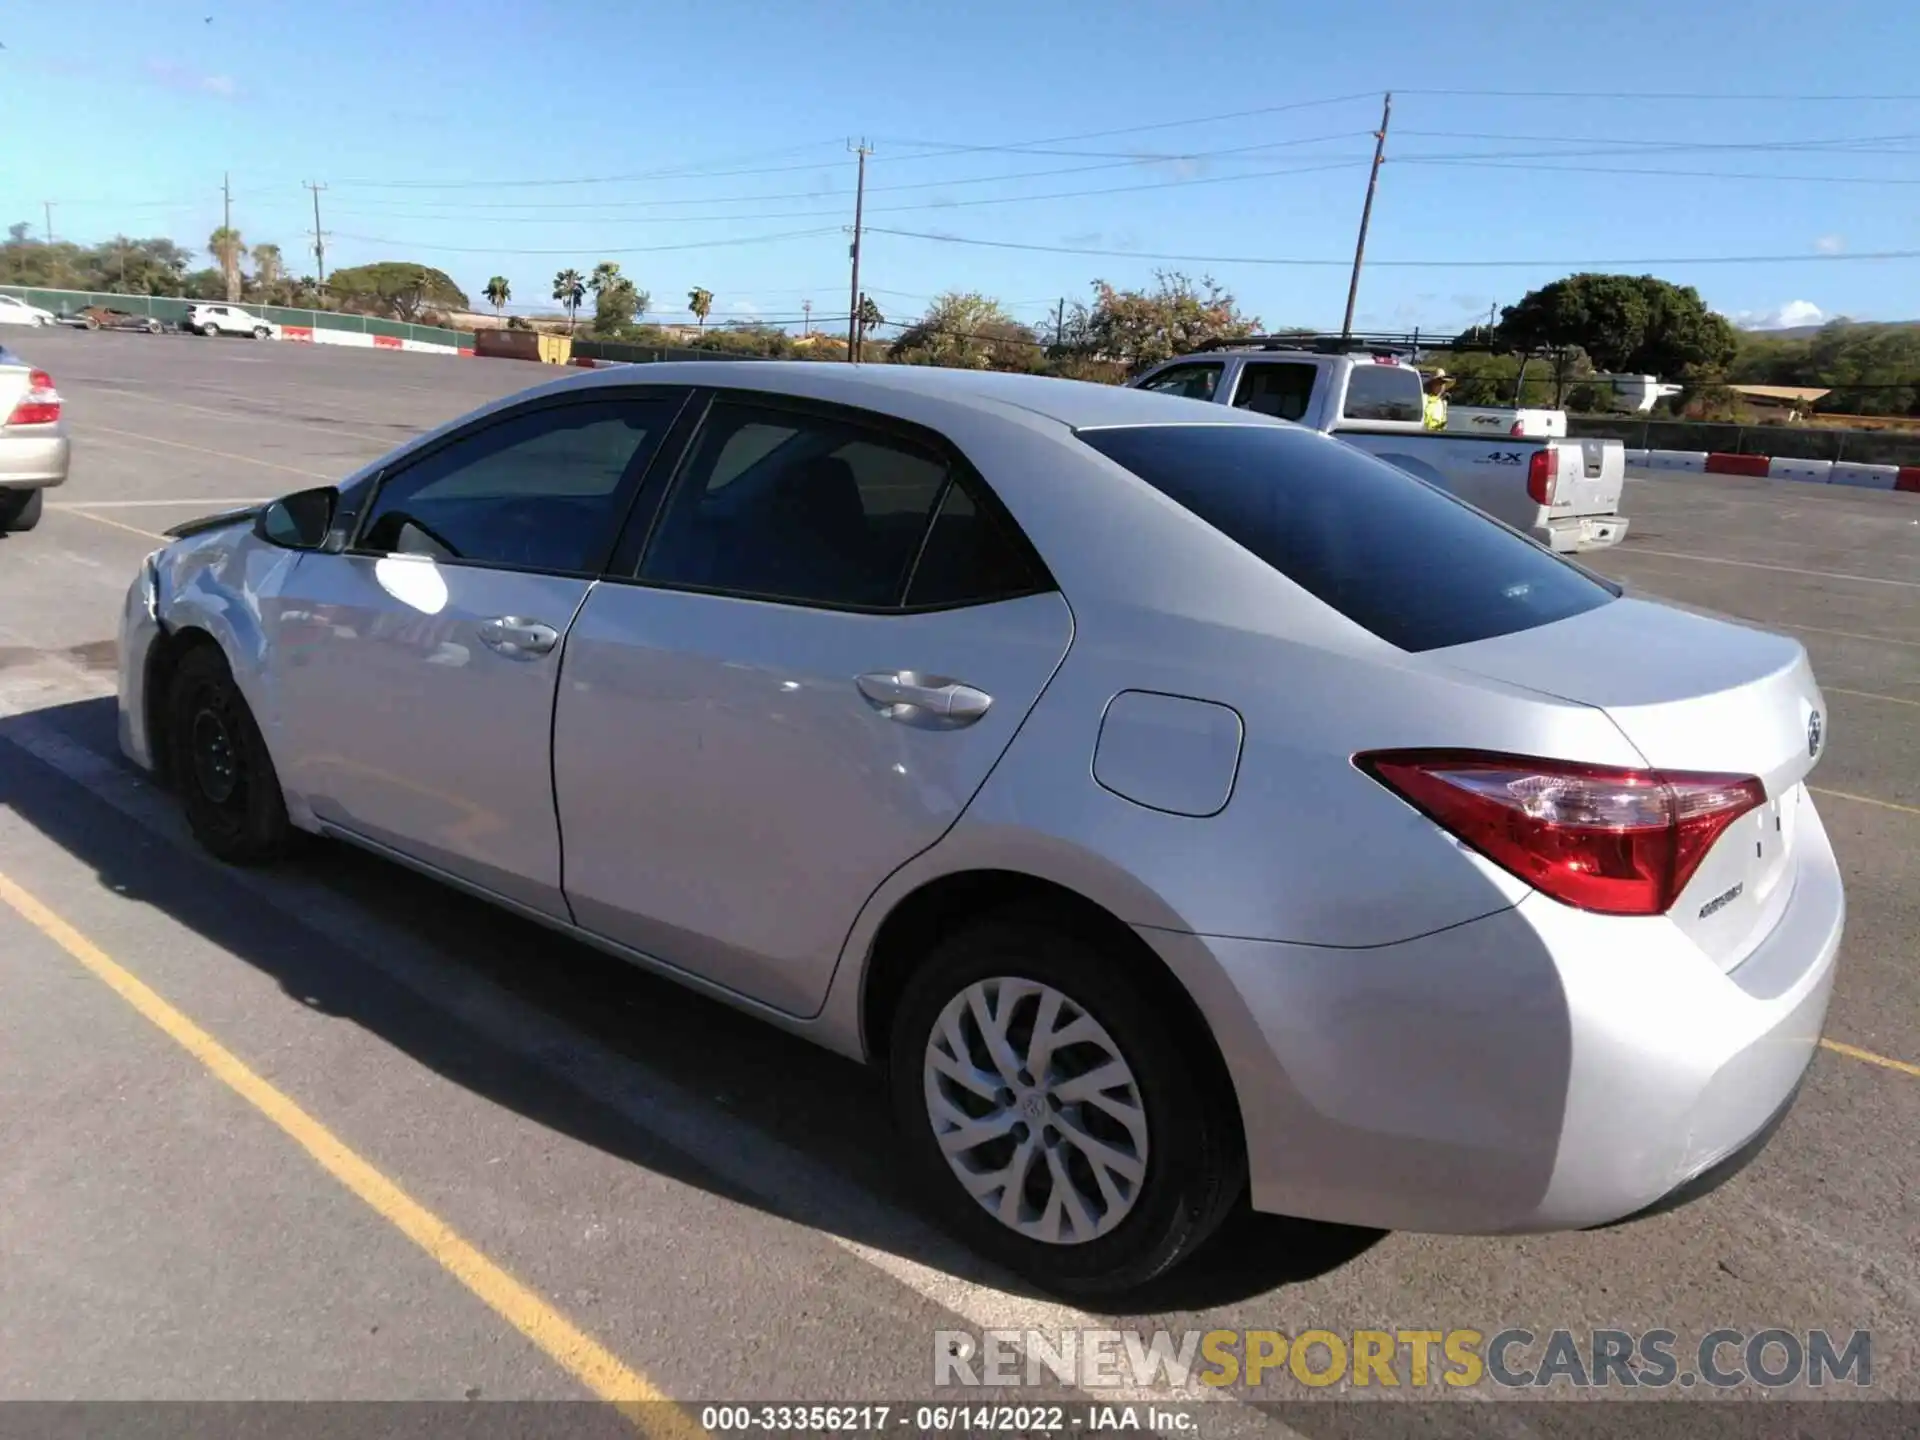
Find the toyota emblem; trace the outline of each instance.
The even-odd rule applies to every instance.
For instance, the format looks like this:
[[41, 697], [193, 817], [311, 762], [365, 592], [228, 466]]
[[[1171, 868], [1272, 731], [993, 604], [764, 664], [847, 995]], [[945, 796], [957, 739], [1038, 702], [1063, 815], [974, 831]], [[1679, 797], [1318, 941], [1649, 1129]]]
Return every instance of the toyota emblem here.
[[1807, 734], [1808, 753], [1810, 757], [1817, 757], [1822, 743], [1823, 725], [1821, 713], [1816, 710], [1811, 713], [1808, 721]]

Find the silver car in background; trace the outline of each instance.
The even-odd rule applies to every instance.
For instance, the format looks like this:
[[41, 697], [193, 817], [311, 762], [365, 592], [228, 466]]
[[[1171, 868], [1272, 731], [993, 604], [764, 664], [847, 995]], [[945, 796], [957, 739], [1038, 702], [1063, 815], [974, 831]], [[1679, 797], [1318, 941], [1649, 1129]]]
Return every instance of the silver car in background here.
[[63, 403], [51, 375], [0, 345], [0, 533], [31, 530], [39, 524], [44, 508], [44, 490], [65, 483], [70, 463], [70, 443], [63, 417]]
[[1064, 1295], [1123, 1294], [1191, 1255], [1235, 1206], [1384, 1228], [1494, 1234], [1599, 1226], [1687, 1200], [1749, 1160], [1790, 1105], [1822, 1030], [1845, 913], [1839, 869], [1804, 781], [1825, 746], [1824, 704], [1797, 642], [1636, 600], [1420, 480], [1325, 436], [1249, 411], [1072, 382], [931, 368], [670, 363], [570, 376], [458, 419], [332, 486], [182, 527], [129, 588], [122, 632], [119, 729], [126, 754], [171, 781], [201, 842], [230, 862], [266, 861], [308, 832], [355, 842], [881, 1068], [910, 1157], [948, 1221], [978, 1248]]

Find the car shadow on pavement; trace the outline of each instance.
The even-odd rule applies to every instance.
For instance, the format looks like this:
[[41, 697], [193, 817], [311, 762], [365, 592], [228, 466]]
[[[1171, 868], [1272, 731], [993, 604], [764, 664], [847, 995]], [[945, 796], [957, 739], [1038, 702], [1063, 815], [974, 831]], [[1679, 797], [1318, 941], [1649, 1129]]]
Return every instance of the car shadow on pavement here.
[[[871, 1224], [874, 1212], [924, 1214], [902, 1175], [878, 1074], [672, 983], [342, 843], [315, 843], [293, 862], [240, 877], [198, 852], [168, 802], [169, 843], [155, 844], [150, 832], [83, 786], [9, 746], [0, 746], [0, 803], [91, 868], [106, 891], [154, 908], [272, 978], [300, 1004], [356, 1024], [452, 1082], [552, 1129], [665, 1176], [982, 1284], [1018, 1290], [1022, 1286], [923, 1225]], [[448, 965], [559, 1021], [567, 1033], [629, 1061], [732, 1122], [774, 1139], [883, 1203], [877, 1206], [836, 1207], [745, 1189], [555, 1075], [540, 1059], [489, 1040], [373, 960], [303, 919], [298, 910], [313, 888], [396, 929]], [[1363, 1254], [1383, 1232], [1257, 1215], [1242, 1207], [1203, 1254], [1125, 1305], [1128, 1314], [1188, 1311], [1225, 1305], [1324, 1274]], [[39, 734], [49, 729], [118, 766], [114, 703], [104, 698], [41, 709], [24, 718]], [[0, 740], [24, 721], [0, 719]]]

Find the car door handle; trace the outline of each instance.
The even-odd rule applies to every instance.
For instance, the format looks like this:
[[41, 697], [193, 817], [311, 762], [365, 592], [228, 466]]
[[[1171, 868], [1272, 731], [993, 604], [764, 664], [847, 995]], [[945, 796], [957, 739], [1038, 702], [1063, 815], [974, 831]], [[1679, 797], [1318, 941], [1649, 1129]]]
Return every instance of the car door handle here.
[[935, 723], [944, 729], [969, 724], [986, 715], [993, 698], [977, 688], [943, 677], [913, 671], [874, 672], [857, 677], [856, 685], [865, 698], [889, 718], [909, 723]]
[[480, 639], [492, 649], [511, 658], [529, 658], [549, 653], [559, 641], [559, 632], [549, 625], [515, 616], [502, 616], [481, 621], [478, 627]]

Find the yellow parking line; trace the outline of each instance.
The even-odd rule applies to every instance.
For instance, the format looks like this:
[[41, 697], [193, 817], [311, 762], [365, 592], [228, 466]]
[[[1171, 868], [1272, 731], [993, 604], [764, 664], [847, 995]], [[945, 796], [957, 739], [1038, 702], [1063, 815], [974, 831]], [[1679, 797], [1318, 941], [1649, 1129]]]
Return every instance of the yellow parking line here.
[[1920, 1078], [1920, 1066], [1888, 1057], [1841, 1042], [1824, 1038], [1820, 1041], [1821, 1047], [1838, 1054], [1856, 1060]]
[[129, 432], [87, 421], [82, 422], [87, 430], [172, 448], [176, 448], [217, 458], [260, 466], [325, 481], [335, 480], [337, 476], [286, 465], [256, 457], [217, 450], [188, 443], [166, 440], [135, 432]]
[[1820, 688], [1829, 693], [1834, 693], [1912, 706], [1920, 706], [1920, 700], [1882, 694], [1877, 692], [1868, 692], [1825, 685]]
[[164, 535], [138, 528], [75, 506], [61, 505], [52, 508], [61, 513], [78, 515], [105, 525], [154, 540], [163, 541], [167, 538]]
[[422, 1249], [458, 1281], [600, 1399], [616, 1405], [645, 1435], [689, 1438], [706, 1433], [646, 1379], [520, 1281], [496, 1264], [183, 1014], [13, 880], [0, 873], [0, 899], [61, 948], [279, 1128], [340, 1183]]
[[1910, 814], [1920, 815], [1920, 808], [1878, 798], [1814, 786], [1808, 786], [1809, 790], [1822, 795]]

